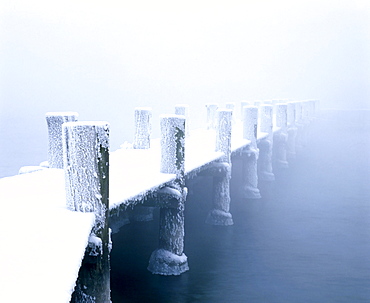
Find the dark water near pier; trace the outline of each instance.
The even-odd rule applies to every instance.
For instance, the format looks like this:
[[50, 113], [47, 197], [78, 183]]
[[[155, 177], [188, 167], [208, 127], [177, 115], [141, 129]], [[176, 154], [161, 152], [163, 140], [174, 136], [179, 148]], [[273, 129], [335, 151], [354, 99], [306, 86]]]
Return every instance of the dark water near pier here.
[[155, 213], [155, 220], [150, 222], [134, 222], [123, 227], [119, 233], [113, 235], [112, 266], [112, 303], [129, 302], [323, 302], [370, 302], [370, 111], [336, 112], [323, 113], [312, 130], [309, 142], [286, 171], [276, 171], [276, 181], [270, 184], [261, 184], [262, 200], [242, 200], [237, 193], [240, 174], [238, 161], [234, 162], [231, 209], [235, 225], [227, 227], [215, 227], [206, 225], [204, 221], [211, 204], [211, 180], [205, 178], [188, 187], [191, 192], [186, 203], [185, 252], [188, 257], [190, 270], [178, 277], [168, 277], [153, 275], [145, 269], [151, 253], [158, 245], [158, 213]]

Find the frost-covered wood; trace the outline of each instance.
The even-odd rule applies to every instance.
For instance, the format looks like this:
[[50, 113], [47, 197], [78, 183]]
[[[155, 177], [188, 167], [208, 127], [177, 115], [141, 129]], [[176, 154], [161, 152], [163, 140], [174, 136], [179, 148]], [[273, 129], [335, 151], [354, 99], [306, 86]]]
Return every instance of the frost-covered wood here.
[[261, 141], [258, 146], [260, 151], [259, 155], [258, 164], [259, 162], [258, 169], [259, 179], [265, 181], [274, 181], [275, 178], [272, 169], [272, 158], [273, 136], [273, 106], [269, 104], [264, 104], [259, 106], [259, 111], [260, 131], [268, 134], [267, 138]]
[[152, 126], [151, 128], [152, 109], [149, 107], [138, 107], [136, 108], [135, 109], [135, 131], [133, 147], [135, 149], [146, 149], [150, 148], [150, 140], [151, 132]]
[[207, 224], [216, 225], [232, 225], [233, 223], [232, 216], [229, 211], [230, 207], [230, 190], [231, 168], [231, 141], [232, 119], [232, 111], [228, 109], [218, 109], [217, 112], [216, 146], [216, 151], [222, 152], [224, 155], [219, 161], [212, 166], [212, 170], [217, 173], [212, 173], [213, 179], [213, 208], [208, 215], [206, 221]]
[[159, 248], [152, 253], [149, 261], [148, 270], [155, 274], [166, 275], [179, 275], [189, 269], [186, 256], [183, 251], [184, 249], [184, 210], [187, 191], [185, 187], [185, 168], [184, 164], [185, 156], [185, 117], [178, 115], [163, 115], [160, 120], [161, 128], [161, 173], [175, 174], [177, 179], [169, 186], [180, 193], [176, 197], [177, 205], [169, 205], [169, 207], [160, 207]]
[[184, 116], [186, 120], [185, 129], [185, 135], [188, 136], [189, 134], [189, 124], [190, 126], [189, 119], [189, 105], [187, 104], [176, 104], [175, 107], [175, 114], [178, 115]]
[[276, 126], [281, 129], [274, 135], [275, 155], [275, 161], [276, 165], [280, 168], [288, 168], [287, 155], [287, 142], [288, 138], [287, 125], [287, 104], [281, 103], [276, 103]]
[[216, 128], [217, 120], [216, 112], [218, 108], [218, 104], [208, 103], [210, 104], [206, 104], [207, 114], [207, 121], [206, 119], [207, 125], [207, 129], [214, 129]]
[[46, 118], [48, 129], [48, 136], [49, 140], [48, 151], [48, 163], [50, 168], [63, 168], [63, 154], [62, 131], [62, 123], [68, 122], [77, 121], [78, 113], [74, 112], [46, 112]]
[[108, 222], [109, 212], [109, 125], [105, 122], [67, 122], [63, 126], [64, 171], [65, 169], [66, 193], [67, 207], [71, 210], [81, 212], [93, 212], [96, 219], [82, 265], [79, 272], [79, 277], [76, 283], [75, 291], [72, 297], [72, 302], [91, 302], [102, 303], [110, 302], [110, 275], [109, 256], [110, 246]]
[[237, 116], [236, 118], [235, 106], [235, 102], [229, 102], [225, 104], [226, 109], [228, 109], [232, 110], [232, 123], [235, 124], [236, 122], [236, 120]]
[[295, 159], [296, 155], [296, 150], [295, 145], [297, 132], [297, 128], [295, 124], [295, 115], [296, 117], [295, 103], [293, 102], [288, 102], [287, 105], [287, 120], [288, 130], [287, 151], [287, 158], [290, 159]]
[[244, 106], [243, 111], [243, 138], [248, 140], [251, 142], [248, 148], [243, 151], [243, 176], [242, 197], [249, 199], [257, 199], [261, 197], [258, 186], [257, 162], [259, 155], [259, 151], [257, 147], [258, 114], [258, 107], [254, 106]]

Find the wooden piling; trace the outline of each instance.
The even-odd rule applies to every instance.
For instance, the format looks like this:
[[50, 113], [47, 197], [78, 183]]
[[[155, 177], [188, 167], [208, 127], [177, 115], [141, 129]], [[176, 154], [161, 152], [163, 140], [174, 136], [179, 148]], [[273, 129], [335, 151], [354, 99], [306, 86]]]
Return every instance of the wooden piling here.
[[276, 125], [281, 130], [274, 135], [275, 157], [275, 162], [278, 168], [288, 168], [287, 155], [287, 142], [288, 138], [287, 125], [287, 104], [281, 103], [276, 103]]
[[187, 190], [185, 187], [185, 168], [184, 164], [185, 156], [185, 117], [177, 115], [164, 115], [160, 117], [161, 129], [161, 161], [160, 170], [162, 173], [175, 174], [176, 178], [174, 182], [170, 187], [172, 192], [177, 192], [177, 202], [175, 206], [161, 207], [160, 212], [159, 243], [159, 248], [152, 253], [149, 261], [148, 270], [155, 274], [166, 275], [179, 275], [189, 269], [186, 256], [183, 251], [184, 249], [184, 210]]
[[185, 127], [185, 136], [188, 136], [189, 134], [189, 124], [190, 126], [189, 119], [189, 105], [187, 104], [176, 104], [175, 107], [175, 113], [176, 115], [180, 115], [184, 116], [186, 120]]
[[259, 155], [259, 151], [257, 147], [258, 114], [258, 107], [254, 106], [245, 106], [243, 109], [243, 138], [248, 140], [251, 142], [248, 148], [243, 151], [243, 176], [242, 197], [249, 199], [257, 199], [261, 198], [260, 192], [258, 188], [257, 162]]
[[66, 187], [66, 198], [67, 206], [70, 210], [84, 212], [94, 212], [96, 219], [82, 263], [71, 302], [75, 303], [80, 302], [106, 303], [110, 302], [110, 272], [109, 255], [111, 246], [108, 226], [109, 206], [109, 125], [105, 122], [68, 122], [63, 125], [63, 138], [64, 164]]
[[262, 104], [259, 108], [259, 113], [260, 131], [268, 134], [266, 139], [260, 141], [258, 146], [260, 151], [259, 155], [258, 164], [258, 169], [259, 179], [265, 181], [274, 181], [275, 179], [272, 169], [272, 159], [273, 137], [273, 106], [269, 104]]
[[77, 121], [78, 113], [74, 112], [49, 112], [45, 114], [48, 128], [48, 137], [49, 141], [48, 148], [48, 167], [53, 168], [63, 168], [63, 154], [62, 131], [62, 123]]
[[151, 125], [152, 109], [149, 107], [138, 107], [136, 108], [135, 109], [135, 131], [133, 147], [135, 149], [149, 149], [150, 147], [150, 143], [151, 129], [152, 129]]
[[216, 128], [217, 120], [216, 113], [218, 106], [218, 104], [212, 103], [208, 103], [210, 104], [206, 104], [207, 114], [207, 129], [215, 130]]
[[216, 151], [224, 152], [224, 155], [218, 162], [214, 164], [210, 170], [213, 177], [213, 208], [209, 213], [206, 220], [206, 224], [227, 226], [233, 224], [233, 220], [230, 211], [230, 190], [231, 168], [231, 141], [232, 119], [232, 110], [228, 109], [218, 109], [217, 112], [216, 141]]
[[288, 102], [287, 105], [287, 124], [288, 130], [287, 151], [287, 160], [291, 160], [295, 159], [296, 155], [296, 147], [295, 149], [296, 142], [297, 128], [295, 122], [295, 111], [296, 113], [295, 107], [295, 103], [293, 102]]

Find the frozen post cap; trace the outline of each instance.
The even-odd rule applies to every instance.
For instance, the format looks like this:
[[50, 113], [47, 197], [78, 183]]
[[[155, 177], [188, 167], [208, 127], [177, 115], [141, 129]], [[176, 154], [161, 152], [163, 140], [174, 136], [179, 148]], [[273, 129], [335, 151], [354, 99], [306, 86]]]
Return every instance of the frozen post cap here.
[[209, 103], [210, 104], [206, 104], [207, 112], [207, 129], [215, 129], [216, 127], [216, 111], [218, 107], [218, 105], [217, 104], [213, 104]]
[[258, 107], [254, 106], [245, 106], [243, 109], [243, 138], [251, 141], [251, 146], [254, 148], [258, 147], [257, 146], [257, 139], [258, 111]]
[[232, 123], [235, 123], [236, 122], [235, 109], [235, 102], [230, 102], [226, 103], [225, 107], [227, 108], [225, 109], [230, 109], [232, 112]]
[[225, 155], [223, 161], [231, 164], [231, 146], [232, 114], [232, 110], [228, 109], [217, 109], [217, 121], [216, 144], [216, 151], [222, 151]]
[[277, 105], [276, 103], [276, 108], [277, 112], [276, 113], [276, 126], [279, 127], [285, 131], [287, 127], [287, 104], [282, 103], [278, 103]]
[[135, 149], [149, 149], [150, 147], [151, 125], [152, 109], [149, 107], [139, 107], [135, 108], [135, 133], [133, 147]]
[[175, 107], [175, 114], [177, 115], [181, 115], [185, 117], [186, 121], [185, 128], [185, 132], [187, 136], [189, 133], [189, 105], [187, 104], [176, 104]]
[[48, 163], [50, 168], [63, 168], [63, 155], [62, 132], [62, 123], [68, 122], [77, 121], [78, 113], [76, 112], [47, 112], [45, 116], [47, 121], [49, 142], [48, 149]]
[[161, 164], [160, 169], [161, 173], [177, 174], [184, 171], [184, 157], [185, 135], [185, 117], [178, 115], [160, 115], [161, 139]]

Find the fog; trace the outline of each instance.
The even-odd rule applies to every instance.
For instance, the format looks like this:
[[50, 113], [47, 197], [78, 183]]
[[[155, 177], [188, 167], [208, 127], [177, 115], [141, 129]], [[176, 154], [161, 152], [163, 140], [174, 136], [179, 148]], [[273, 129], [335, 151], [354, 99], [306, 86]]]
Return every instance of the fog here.
[[322, 108], [356, 109], [369, 108], [370, 50], [370, 6], [367, 1], [245, 1], [206, 1], [188, 1], [176, 4], [172, 1], [99, 1], [64, 1], [58, 4], [40, 0], [25, 1], [2, 1], [0, 5], [1, 32], [0, 85], [0, 104], [1, 166], [4, 174], [10, 158], [23, 158], [17, 165], [34, 165], [46, 158], [47, 133], [44, 115], [47, 111], [78, 111], [82, 120], [105, 120], [111, 123], [112, 150], [125, 141], [132, 142], [134, 107], [149, 106], [153, 108], [153, 137], [159, 137], [159, 114], [173, 112], [175, 103], [186, 103], [190, 105], [190, 127], [204, 126], [206, 102], [215, 102], [221, 104], [245, 100], [284, 99], [320, 99]]

